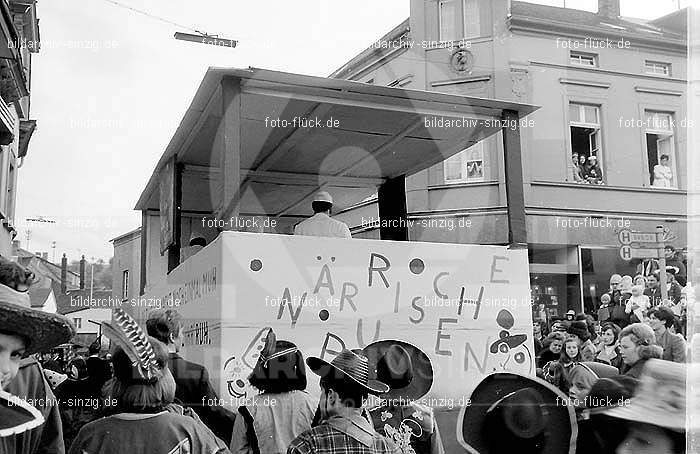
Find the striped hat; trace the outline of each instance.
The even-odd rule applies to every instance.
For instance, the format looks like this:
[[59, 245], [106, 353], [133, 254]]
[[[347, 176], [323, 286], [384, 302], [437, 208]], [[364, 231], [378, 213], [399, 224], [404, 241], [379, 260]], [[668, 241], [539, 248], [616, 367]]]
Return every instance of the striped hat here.
[[321, 358], [315, 357], [311, 357], [306, 360], [307, 364], [314, 373], [322, 377], [333, 374], [334, 378], [339, 379], [348, 378], [367, 390], [370, 394], [381, 394], [386, 393], [390, 389], [388, 385], [377, 380], [369, 380], [369, 362], [366, 356], [354, 352], [350, 350], [344, 349], [329, 363]]

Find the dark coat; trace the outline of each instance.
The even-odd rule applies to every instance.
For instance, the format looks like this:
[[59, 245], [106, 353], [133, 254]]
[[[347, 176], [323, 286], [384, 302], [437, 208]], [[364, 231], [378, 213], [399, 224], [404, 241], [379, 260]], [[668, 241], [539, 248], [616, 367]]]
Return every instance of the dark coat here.
[[5, 390], [18, 397], [36, 403], [35, 407], [41, 412], [46, 421], [40, 426], [32, 430], [21, 434], [0, 438], [0, 453], [7, 454], [30, 454], [39, 453], [64, 454], [65, 450], [62, 426], [56, 398], [44, 376], [41, 365], [32, 357], [22, 360], [17, 376], [11, 381]]
[[209, 405], [208, 402], [219, 402], [217, 394], [210, 383], [207, 370], [201, 365], [187, 361], [175, 353], [170, 353], [169, 368], [176, 382], [176, 398], [181, 404], [194, 410], [209, 429], [226, 444], [230, 443], [231, 439], [235, 414], [220, 405]]
[[648, 359], [639, 359], [634, 365], [630, 366], [623, 363], [621, 369], [621, 373], [636, 379], [640, 379], [645, 364]]

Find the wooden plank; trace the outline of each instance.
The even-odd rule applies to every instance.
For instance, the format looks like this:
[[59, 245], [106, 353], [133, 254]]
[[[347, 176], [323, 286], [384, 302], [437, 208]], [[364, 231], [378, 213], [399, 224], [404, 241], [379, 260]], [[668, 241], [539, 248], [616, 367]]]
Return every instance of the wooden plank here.
[[[376, 159], [376, 156], [383, 154], [390, 150], [408, 134], [418, 126], [422, 124], [423, 120], [419, 119], [406, 127], [395, 136], [385, 143], [374, 150], [367, 156], [357, 161], [356, 163], [341, 171], [336, 173], [335, 176], [341, 177], [346, 175], [354, 169], [364, 164], [372, 159]], [[327, 183], [323, 183], [310, 192], [293, 204], [276, 214], [276, 216], [281, 216], [295, 209], [307, 200], [311, 195], [329, 185]]]
[[[264, 171], [269, 169], [281, 159], [291, 150], [302, 141], [307, 134], [316, 128], [302, 127], [297, 127], [288, 135], [280, 140], [273, 150], [266, 156], [262, 160], [258, 165], [255, 170], [260, 171]], [[320, 118], [324, 119], [333, 107], [333, 104], [320, 104], [320, 102], [302, 116], [309, 119], [316, 118]]]
[[524, 197], [524, 183], [518, 115], [517, 111], [505, 110], [502, 117], [504, 125], [515, 125], [515, 128], [502, 127], [504, 151], [504, 160], [508, 224], [508, 241], [511, 246], [520, 247], [527, 244], [526, 219]]
[[220, 218], [238, 217], [240, 208], [241, 186], [240, 164], [241, 150], [241, 94], [240, 79], [232, 78], [223, 78], [221, 83], [223, 100], [222, 110], [223, 144], [220, 157], [220, 161], [222, 188], [222, 206], [226, 207], [220, 214]]
[[337, 176], [344, 176], [365, 164], [371, 160], [377, 160], [378, 157], [390, 151], [403, 139], [412, 131], [424, 123], [422, 118], [410, 124], [385, 143], [374, 150], [370, 154], [359, 160], [345, 169], [335, 174]]
[[332, 91], [346, 90], [350, 94], [361, 93], [381, 97], [389, 97], [399, 100], [407, 100], [425, 101], [432, 104], [459, 104], [469, 106], [482, 106], [494, 109], [498, 111], [507, 110], [521, 111], [529, 114], [538, 108], [532, 105], [512, 102], [429, 91], [388, 87], [365, 84], [359, 82], [340, 79], [326, 78], [254, 68], [249, 70], [240, 70], [220, 69], [222, 73], [228, 74], [245, 79], [244, 86], [247, 92], [247, 87], [263, 86], [268, 87], [312, 87], [317, 90]]
[[[382, 178], [360, 177], [341, 177], [325, 174], [302, 174], [287, 172], [265, 171], [257, 171], [250, 169], [241, 169], [240, 173], [242, 177], [248, 177], [254, 182], [260, 182], [285, 183], [303, 185], [316, 184], [320, 181], [327, 182], [334, 186], [359, 187], [357, 188], [378, 186], [387, 180]], [[184, 165], [184, 176], [189, 177], [207, 179], [216, 179], [220, 178], [220, 168], [196, 165]]]
[[324, 92], [314, 88], [293, 86], [295, 87], [284, 87], [284, 91], [280, 91], [266, 88], [258, 88], [250, 87], [246, 88], [245, 93], [266, 96], [333, 104], [396, 112], [413, 113], [417, 115], [458, 118], [463, 116], [482, 120], [498, 118], [501, 111], [497, 109], [470, 106], [461, 104], [446, 104], [442, 106], [433, 102], [371, 95], [363, 93], [346, 93], [342, 96], [338, 93], [330, 91]]
[[217, 96], [218, 90], [214, 90], [211, 95], [204, 109], [194, 125], [190, 130], [188, 135], [182, 144], [177, 154], [184, 157], [186, 153], [194, 140], [201, 130], [207, 119], [213, 112], [214, 106], [216, 105], [216, 101], [220, 101], [220, 96]]

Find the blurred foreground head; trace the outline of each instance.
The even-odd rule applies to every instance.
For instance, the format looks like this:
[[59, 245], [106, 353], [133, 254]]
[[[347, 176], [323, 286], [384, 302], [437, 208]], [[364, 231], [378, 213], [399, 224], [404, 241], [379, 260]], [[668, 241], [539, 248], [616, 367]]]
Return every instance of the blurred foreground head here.
[[476, 451], [481, 454], [503, 454], [507, 453], [530, 454], [574, 454], [577, 429], [574, 407], [566, 404], [569, 400], [560, 390], [543, 380], [512, 373], [495, 373], [483, 378], [470, 397], [470, 405], [462, 409], [458, 425], [458, 433], [461, 444], [472, 452]]

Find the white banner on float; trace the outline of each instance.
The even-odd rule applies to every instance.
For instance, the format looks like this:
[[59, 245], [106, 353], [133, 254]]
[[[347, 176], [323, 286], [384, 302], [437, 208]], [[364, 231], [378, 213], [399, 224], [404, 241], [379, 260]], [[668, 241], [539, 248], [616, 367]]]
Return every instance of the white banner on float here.
[[[398, 339], [419, 347], [430, 358], [433, 371], [433, 386], [423, 402], [432, 406], [460, 406], [483, 376], [494, 371], [506, 370], [530, 374], [535, 372], [527, 251], [495, 246], [324, 238], [232, 232], [224, 232], [212, 243], [178, 267], [168, 277], [168, 291], [161, 291], [163, 301], [172, 300], [185, 319], [188, 341], [184, 357], [207, 366], [224, 404], [234, 402], [232, 398], [249, 398], [255, 391], [248, 386], [247, 377], [255, 365], [265, 327], [272, 327], [278, 339], [294, 342], [306, 357], [319, 356], [329, 361], [343, 348], [361, 348], [377, 340]], [[308, 370], [309, 392], [318, 393], [318, 379]]]

